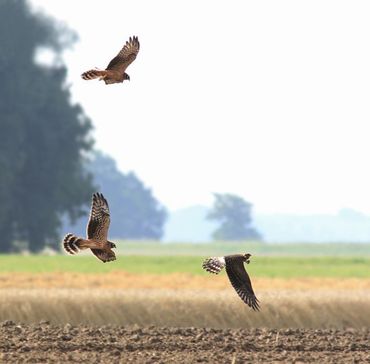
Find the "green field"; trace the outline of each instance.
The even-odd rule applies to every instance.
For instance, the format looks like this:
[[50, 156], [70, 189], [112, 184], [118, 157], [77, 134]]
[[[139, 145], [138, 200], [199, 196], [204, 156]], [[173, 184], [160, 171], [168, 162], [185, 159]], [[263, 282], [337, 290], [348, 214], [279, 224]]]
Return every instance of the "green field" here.
[[163, 256], [167, 255], [210, 256], [222, 256], [222, 255], [248, 252], [256, 256], [348, 256], [357, 256], [361, 257], [365, 256], [370, 257], [370, 244], [360, 243], [273, 243], [251, 242], [227, 242], [197, 243], [165, 243], [149, 241], [124, 241], [116, 240], [118, 251], [125, 255], [156, 255]]
[[[0, 273], [19, 272], [31, 273], [56, 272], [102, 273], [116, 271], [124, 271], [135, 273], [165, 274], [179, 272], [199, 275], [207, 273], [201, 269], [202, 257], [196, 256], [119, 256], [116, 261], [105, 264], [101, 263], [93, 256], [35, 256], [0, 255]], [[310, 257], [306, 258], [298, 257], [281, 257], [253, 256], [248, 271], [256, 277], [273, 277], [280, 278], [315, 277], [370, 278], [370, 257]]]

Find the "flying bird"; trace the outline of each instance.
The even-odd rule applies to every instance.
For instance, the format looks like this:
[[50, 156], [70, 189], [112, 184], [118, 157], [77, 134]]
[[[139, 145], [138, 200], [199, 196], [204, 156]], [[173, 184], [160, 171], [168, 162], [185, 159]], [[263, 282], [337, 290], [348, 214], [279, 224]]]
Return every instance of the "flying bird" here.
[[117, 247], [114, 243], [107, 240], [108, 231], [110, 223], [110, 215], [108, 203], [107, 201], [101, 193], [94, 193], [92, 197], [92, 204], [89, 221], [87, 227], [87, 239], [76, 236], [70, 233], [64, 237], [63, 244], [64, 249], [68, 254], [75, 255], [81, 250], [90, 248], [93, 254], [99, 259], [105, 263], [116, 259], [115, 252], [111, 249]]
[[229, 279], [232, 285], [239, 296], [248, 306], [257, 311], [259, 310], [259, 302], [254, 293], [249, 276], [244, 267], [244, 262], [249, 265], [251, 254], [236, 254], [222, 257], [215, 257], [207, 258], [203, 263], [202, 268], [211, 273], [218, 274], [225, 267]]
[[99, 78], [99, 80], [104, 80], [105, 84], [121, 83], [125, 80], [130, 80], [130, 76], [125, 72], [128, 66], [135, 60], [140, 48], [140, 44], [137, 36], [134, 36], [129, 38], [129, 39], [120, 51], [117, 56], [112, 59], [105, 70], [93, 69], [83, 73], [81, 76], [84, 80], [90, 80], [94, 79]]

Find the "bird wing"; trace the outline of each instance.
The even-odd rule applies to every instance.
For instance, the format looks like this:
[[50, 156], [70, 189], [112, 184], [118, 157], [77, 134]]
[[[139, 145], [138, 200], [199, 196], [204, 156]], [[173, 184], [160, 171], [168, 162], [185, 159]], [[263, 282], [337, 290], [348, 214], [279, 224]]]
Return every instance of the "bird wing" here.
[[124, 73], [128, 66], [135, 60], [140, 48], [138, 37], [134, 36], [129, 38], [129, 39], [120, 51], [117, 56], [113, 58], [107, 66], [106, 70], [112, 70], [117, 71], [120, 73]]
[[90, 216], [87, 228], [87, 237], [94, 240], [103, 242], [107, 241], [108, 231], [110, 223], [110, 216], [109, 207], [107, 201], [101, 193], [94, 193], [93, 195]]
[[216, 274], [220, 273], [222, 269], [223, 269], [225, 265], [225, 261], [224, 257], [211, 257], [206, 259], [205, 259], [202, 265], [202, 268], [206, 270], [208, 272]]
[[226, 271], [228, 275], [230, 281], [237, 293], [244, 302], [245, 303], [254, 310], [259, 310], [259, 302], [254, 293], [252, 286], [251, 281], [248, 274], [245, 269], [242, 255], [235, 255], [231, 256], [225, 256], [226, 267]]
[[91, 249], [92, 253], [99, 259], [105, 263], [108, 262], [116, 260], [116, 256], [114, 252], [110, 249]]

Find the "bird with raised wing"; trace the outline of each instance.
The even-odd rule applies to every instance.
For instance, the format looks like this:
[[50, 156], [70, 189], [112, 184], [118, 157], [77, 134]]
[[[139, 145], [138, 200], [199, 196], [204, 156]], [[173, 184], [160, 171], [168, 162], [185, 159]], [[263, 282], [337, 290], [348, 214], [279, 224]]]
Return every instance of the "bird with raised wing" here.
[[207, 258], [203, 263], [202, 268], [211, 273], [218, 274], [225, 267], [229, 279], [233, 287], [239, 296], [243, 301], [245, 303], [254, 310], [259, 311], [259, 302], [254, 293], [249, 275], [245, 269], [244, 263], [249, 264], [250, 260], [251, 254], [236, 254], [222, 257], [215, 257]]
[[74, 235], [70, 233], [65, 236], [63, 242], [63, 249], [69, 254], [73, 255], [77, 254], [80, 250], [91, 249], [92, 253], [99, 259], [105, 263], [116, 259], [115, 252], [111, 249], [117, 246], [112, 242], [108, 240], [108, 231], [110, 223], [110, 215], [108, 203], [107, 201], [101, 193], [94, 193], [92, 197], [92, 204], [89, 221], [87, 227], [87, 238], [85, 239]]
[[90, 80], [98, 78], [99, 80], [103, 80], [106, 84], [121, 83], [125, 80], [130, 80], [130, 76], [125, 72], [128, 67], [136, 58], [140, 48], [140, 44], [137, 36], [134, 36], [129, 38], [129, 39], [120, 51], [117, 56], [112, 59], [105, 70], [93, 69], [82, 73], [81, 77], [85, 80]]

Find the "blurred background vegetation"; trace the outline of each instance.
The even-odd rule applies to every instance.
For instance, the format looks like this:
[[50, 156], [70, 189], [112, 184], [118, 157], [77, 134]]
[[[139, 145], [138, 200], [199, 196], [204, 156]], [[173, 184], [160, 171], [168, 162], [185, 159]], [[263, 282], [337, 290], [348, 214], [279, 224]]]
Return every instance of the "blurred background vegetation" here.
[[40, 251], [47, 242], [51, 244], [56, 242], [62, 214], [68, 214], [73, 220], [81, 214], [81, 205], [89, 199], [93, 188], [90, 177], [82, 168], [84, 155], [91, 150], [93, 142], [90, 134], [91, 123], [79, 105], [71, 105], [69, 91], [65, 84], [66, 69], [62, 62], [57, 62], [55, 67], [48, 68], [39, 66], [34, 60], [39, 49], [46, 48], [52, 50], [57, 58], [64, 47], [70, 46], [75, 38], [74, 34], [66, 29], [62, 29], [49, 19], [44, 17], [31, 15], [24, 1], [1, 1], [0, 6], [0, 71], [2, 82], [0, 93], [0, 169], [0, 198], [1, 202], [0, 221], [1, 251], [6, 252], [15, 250], [14, 241], [25, 241], [32, 252]]
[[[39, 252], [46, 246], [59, 250], [61, 233], [72, 223], [77, 233], [84, 233], [92, 192], [105, 190], [114, 216], [111, 229], [112, 235], [124, 238], [145, 238], [158, 239], [162, 237], [166, 211], [137, 177], [132, 173], [124, 174], [117, 170], [114, 160], [93, 148], [92, 124], [79, 104], [72, 104], [70, 91], [66, 79], [67, 70], [60, 55], [64, 49], [72, 46], [76, 39], [76, 34], [64, 26], [41, 14], [31, 13], [27, 2], [23, 0], [1, 0], [0, 5], [0, 75], [2, 79], [0, 91], [0, 201], [0, 252], [11, 252], [28, 249], [32, 252]], [[55, 62], [47, 66], [37, 62], [37, 55], [44, 50], [52, 51]]]

